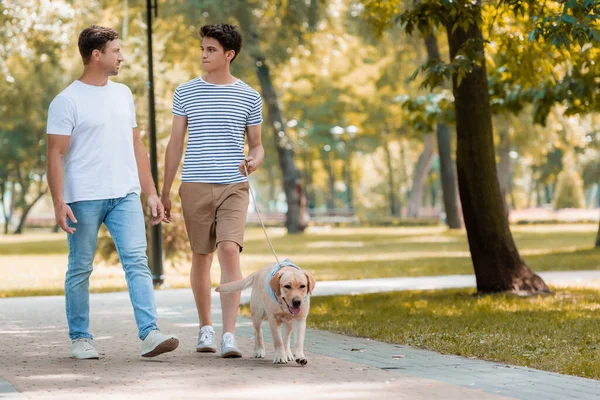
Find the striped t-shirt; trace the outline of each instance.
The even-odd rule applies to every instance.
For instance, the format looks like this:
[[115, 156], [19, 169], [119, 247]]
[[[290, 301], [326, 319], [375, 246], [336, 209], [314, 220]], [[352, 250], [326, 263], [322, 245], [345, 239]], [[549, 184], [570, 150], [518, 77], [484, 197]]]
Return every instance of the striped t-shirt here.
[[262, 101], [259, 93], [240, 80], [232, 84], [219, 85], [209, 83], [198, 77], [177, 87], [173, 102], [173, 114], [188, 118], [188, 140], [182, 174], [182, 182], [193, 182], [227, 184], [247, 181], [247, 177], [240, 174], [238, 167], [244, 156], [245, 127], [262, 124]]

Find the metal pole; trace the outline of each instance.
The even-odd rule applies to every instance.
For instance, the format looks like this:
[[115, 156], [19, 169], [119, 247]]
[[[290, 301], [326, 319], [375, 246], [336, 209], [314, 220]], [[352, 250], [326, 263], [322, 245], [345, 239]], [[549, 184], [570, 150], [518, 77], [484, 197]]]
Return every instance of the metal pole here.
[[[149, 131], [150, 163], [152, 176], [158, 192], [158, 170], [156, 141], [155, 101], [154, 88], [153, 65], [152, 40], [152, 9], [157, 17], [157, 0], [147, 0], [147, 31], [148, 53], [148, 82], [147, 82], [149, 102]], [[161, 285], [164, 281], [163, 268], [162, 245], [161, 224], [151, 227], [150, 242], [150, 267], [152, 272], [154, 285]]]

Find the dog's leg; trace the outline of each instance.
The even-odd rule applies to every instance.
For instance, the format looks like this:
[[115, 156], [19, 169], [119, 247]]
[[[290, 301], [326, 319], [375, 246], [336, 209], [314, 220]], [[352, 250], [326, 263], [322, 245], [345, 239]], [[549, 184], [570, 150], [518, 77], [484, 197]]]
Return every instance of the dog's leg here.
[[276, 364], [287, 364], [287, 356], [285, 352], [284, 345], [281, 334], [281, 322], [277, 320], [274, 316], [268, 315], [268, 321], [271, 329], [274, 345], [275, 351], [273, 363]]
[[301, 320], [294, 320], [294, 333], [296, 341], [295, 344], [294, 356], [295, 360], [298, 364], [305, 365], [309, 362], [308, 361], [303, 352], [305, 335], [306, 327], [306, 318]]
[[284, 322], [282, 326], [282, 330], [284, 343], [285, 353], [286, 353], [287, 361], [293, 361], [295, 360], [294, 355], [291, 350], [290, 343], [291, 336], [292, 332], [292, 321], [290, 320], [291, 321]]
[[266, 354], [265, 355], [264, 339], [263, 341], [262, 327], [263, 315], [257, 315], [253, 314], [252, 317], [255, 335], [254, 358], [264, 358]]

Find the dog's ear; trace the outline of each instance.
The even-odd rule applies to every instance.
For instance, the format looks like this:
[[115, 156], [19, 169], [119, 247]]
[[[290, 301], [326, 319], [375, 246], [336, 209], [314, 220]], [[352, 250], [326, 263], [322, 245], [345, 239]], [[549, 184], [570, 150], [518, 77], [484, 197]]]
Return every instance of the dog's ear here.
[[282, 271], [278, 271], [271, 279], [270, 278], [269, 285], [278, 298], [281, 294], [281, 290], [280, 281], [282, 275]]
[[305, 274], [307, 278], [308, 285], [307, 290], [308, 290], [308, 294], [312, 294], [313, 291], [316, 283], [316, 280], [310, 272], [304, 271]]

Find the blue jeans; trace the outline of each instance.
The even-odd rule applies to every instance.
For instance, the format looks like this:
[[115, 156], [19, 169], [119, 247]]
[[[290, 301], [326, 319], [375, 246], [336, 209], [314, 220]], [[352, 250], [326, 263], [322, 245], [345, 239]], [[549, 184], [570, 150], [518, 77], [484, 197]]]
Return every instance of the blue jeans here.
[[103, 200], [81, 201], [69, 204], [78, 223], [74, 224], [69, 220], [69, 225], [76, 228], [76, 232], [67, 236], [69, 252], [65, 286], [66, 312], [70, 338], [74, 340], [80, 338], [93, 338], [89, 331], [89, 278], [92, 271], [99, 229], [102, 222], [106, 225], [115, 244], [125, 274], [140, 339], [144, 340], [150, 331], [157, 329], [155, 304], [152, 277], [148, 265], [146, 250], [147, 246], [144, 216], [139, 195], [131, 192], [127, 197]]

